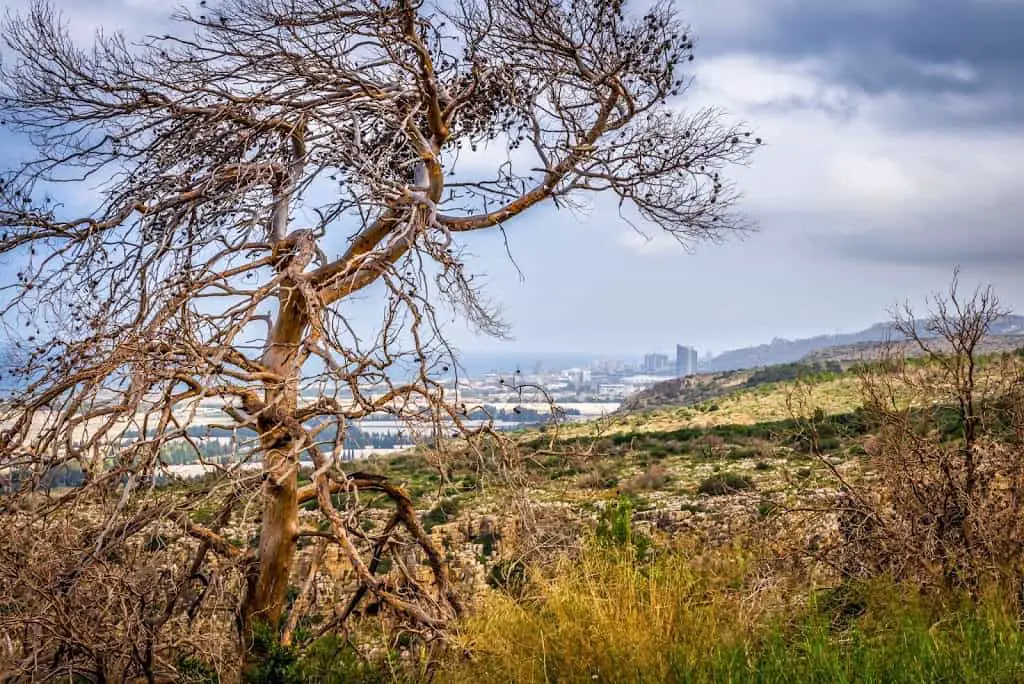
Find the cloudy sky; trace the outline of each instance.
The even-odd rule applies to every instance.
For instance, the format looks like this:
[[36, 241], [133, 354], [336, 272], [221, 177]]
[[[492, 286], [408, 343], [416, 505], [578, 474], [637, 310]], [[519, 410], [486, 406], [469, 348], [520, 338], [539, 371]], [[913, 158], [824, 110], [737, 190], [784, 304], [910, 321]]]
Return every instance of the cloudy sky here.
[[[537, 218], [514, 236], [512, 248], [527, 278], [521, 285], [508, 270], [492, 270], [521, 345], [636, 350], [680, 341], [715, 350], [786, 337], [855, 330], [885, 317], [888, 307], [905, 298], [915, 302], [947, 283], [954, 265], [962, 266], [964, 284], [992, 283], [1007, 304], [1024, 308], [1024, 202], [1020, 172], [1024, 146], [1024, 1], [1008, 0], [697, 0], [678, 4], [699, 38], [693, 106], [716, 105], [751, 123], [769, 144], [735, 177], [745, 194], [744, 210], [760, 224], [760, 232], [740, 242], [700, 246], [688, 255], [667, 239], [643, 241], [609, 217], [593, 215], [574, 226], [552, 216]], [[554, 235], [546, 250], [531, 249], [531, 237]]]
[[[755, 235], [718, 245], [700, 245], [687, 252], [671, 240], [656, 236], [648, 241], [598, 208], [583, 216], [539, 210], [508, 225], [509, 246], [523, 277], [508, 260], [499, 235], [475, 235], [467, 242], [476, 270], [489, 274], [489, 296], [501, 305], [515, 340], [506, 344], [455, 328], [456, 342], [465, 350], [566, 351], [631, 354], [668, 349], [681, 342], [714, 351], [786, 337], [853, 331], [885, 318], [888, 307], [904, 299], [916, 302], [947, 283], [955, 264], [961, 265], [964, 284], [992, 283], [1006, 304], [1024, 311], [1024, 232], [1020, 228], [1024, 196], [1019, 170], [1024, 165], [1024, 0], [679, 0], [678, 8], [698, 39], [695, 83], [684, 106], [716, 106], [749, 123], [766, 142], [749, 167], [732, 173], [745, 196], [742, 208], [761, 227]], [[56, 0], [81, 36], [100, 25], [133, 33], [165, 23], [169, 5], [161, 0]], [[7, 7], [21, 8], [23, 0], [10, 0]]]

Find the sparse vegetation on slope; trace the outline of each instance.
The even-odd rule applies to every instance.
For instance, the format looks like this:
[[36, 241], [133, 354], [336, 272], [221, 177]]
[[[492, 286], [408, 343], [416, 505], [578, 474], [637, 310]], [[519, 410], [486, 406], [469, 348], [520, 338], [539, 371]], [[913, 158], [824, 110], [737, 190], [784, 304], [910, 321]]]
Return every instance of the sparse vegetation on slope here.
[[[358, 581], [350, 560], [329, 548], [312, 506], [302, 507], [297, 569], [286, 590], [289, 616], [283, 631], [258, 627], [246, 676], [250, 682], [431, 681], [479, 682], [616, 681], [687, 682], [1022, 681], [1024, 673], [1021, 499], [1024, 477], [1018, 458], [1024, 441], [1024, 353], [978, 354], [985, 327], [1000, 311], [987, 290], [930, 324], [948, 344], [920, 340], [921, 358], [887, 357], [846, 370], [787, 368], [754, 372], [735, 382], [733, 391], [697, 405], [623, 414], [589, 424], [552, 426], [508, 436], [490, 435], [339, 466], [356, 491], [330, 493], [339, 508], [346, 496], [356, 506], [345, 530], [375, 550], [365, 571], [395, 600], [419, 596], [439, 565], [466, 608], [439, 639], [429, 639], [388, 616], [382, 601], [347, 593]], [[55, 615], [77, 632], [116, 632], [116, 610], [125, 595], [145, 597], [160, 587], [147, 563], [159, 555], [200, 551], [202, 541], [167, 525], [119, 551], [103, 545], [100, 563], [81, 564], [82, 532], [103, 534], [84, 513], [58, 537], [9, 539], [0, 566], [0, 630], [11, 630], [20, 612], [69, 576], [75, 583], [62, 599], [77, 612]], [[243, 563], [255, 519], [227, 521], [223, 501], [207, 494], [209, 481], [154, 488], [161, 501], [182, 511], [182, 523], [217, 529], [220, 554]], [[235, 598], [215, 585], [206, 601], [219, 601], [221, 619], [204, 623], [202, 649], [184, 640], [162, 652], [179, 677], [208, 682], [231, 665], [230, 614]], [[417, 543], [392, 535], [397, 500], [410, 525], [427, 539]], [[123, 659], [146, 643], [113, 640], [106, 657]], [[43, 493], [20, 499], [22, 518], [49, 505]], [[312, 616], [291, 608], [318, 599], [336, 612]], [[148, 514], [146, 508], [127, 508], [128, 525]], [[296, 476], [303, 491], [315, 480], [307, 469]], [[332, 628], [337, 619], [351, 631], [343, 641]], [[422, 548], [437, 548], [440, 558], [416, 554]]]
[[810, 362], [796, 362], [750, 369], [705, 373], [660, 382], [626, 399], [619, 409], [618, 414], [669, 406], [676, 407], [691, 406], [709, 402], [742, 389], [750, 389], [797, 379], [823, 379], [833, 377], [845, 371], [851, 364], [829, 361], [824, 363]]

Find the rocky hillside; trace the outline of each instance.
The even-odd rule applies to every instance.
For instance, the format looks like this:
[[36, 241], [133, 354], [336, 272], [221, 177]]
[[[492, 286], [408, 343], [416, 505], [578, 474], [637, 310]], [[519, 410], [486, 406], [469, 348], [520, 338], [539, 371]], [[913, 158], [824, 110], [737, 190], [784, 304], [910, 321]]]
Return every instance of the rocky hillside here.
[[[922, 352], [916, 344], [908, 341], [890, 344], [882, 343], [862, 343], [829, 348], [820, 350], [806, 356], [802, 361], [806, 363], [825, 363], [832, 361], [848, 364], [855, 361], [876, 359], [888, 347], [891, 352], [905, 354], [909, 356], [919, 356]], [[1024, 348], [1024, 334], [1000, 334], [987, 336], [979, 345], [978, 353], [985, 354], [1014, 351]]]
[[[856, 343], [820, 349], [812, 352], [795, 362], [764, 365], [758, 368], [709, 372], [683, 378], [675, 378], [658, 383], [625, 399], [619, 409], [620, 413], [649, 410], [662, 407], [689, 406], [717, 399], [738, 390], [749, 389], [764, 385], [792, 380], [810, 375], [841, 374], [857, 363], [878, 358], [885, 350], [910, 356], [920, 355], [921, 351], [914, 343], [907, 341], [897, 343], [875, 342]], [[989, 354], [1024, 349], [1024, 334], [998, 334], [987, 337], [980, 345], [979, 354]]]
[[[854, 333], [833, 335], [824, 335], [794, 340], [775, 338], [770, 343], [727, 351], [702, 364], [700, 370], [711, 373], [797, 362], [823, 352], [827, 357], [836, 358], [830, 350], [841, 349], [845, 350], [871, 348], [887, 341], [897, 340], [902, 337], [890, 323], [878, 323], [870, 327]], [[989, 333], [994, 337], [1017, 336], [1024, 333], [1024, 316], [1008, 315], [996, 322]]]
[[851, 364], [833, 360], [818, 362], [801, 362], [775, 365], [760, 368], [707, 373], [664, 381], [629, 397], [621, 404], [618, 413], [625, 413], [672, 406], [689, 406], [717, 399], [739, 390], [750, 389], [768, 384], [791, 380], [808, 375], [843, 373]]

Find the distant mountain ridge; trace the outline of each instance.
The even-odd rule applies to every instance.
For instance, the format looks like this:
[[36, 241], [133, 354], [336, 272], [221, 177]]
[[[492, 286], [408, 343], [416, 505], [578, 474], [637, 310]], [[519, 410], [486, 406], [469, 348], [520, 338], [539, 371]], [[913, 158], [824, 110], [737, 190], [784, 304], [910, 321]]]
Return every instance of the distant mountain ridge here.
[[[839, 347], [851, 347], [902, 339], [902, 335], [889, 323], [878, 323], [860, 331], [846, 334], [824, 335], [794, 340], [776, 338], [770, 343], [727, 351], [699, 364], [699, 372], [719, 372], [762, 367], [797, 362], [824, 350]], [[1024, 316], [1010, 315], [1002, 318], [993, 325], [989, 335], [996, 336], [1017, 335], [1024, 334]]]
[[[921, 353], [917, 346], [902, 335], [890, 324], [877, 324], [862, 331], [845, 335], [820, 336], [792, 341], [778, 339], [769, 344], [734, 350], [715, 357], [700, 367], [697, 374], [669, 379], [655, 384], [626, 398], [619, 407], [618, 414], [667, 407], [689, 406], [719, 398], [736, 391], [765, 384], [791, 380], [809, 373], [842, 373], [854, 364], [876, 357], [883, 344], [891, 342], [899, 352], [913, 356]], [[1024, 348], [1024, 316], [1007, 316], [995, 323], [977, 350], [979, 354], [1006, 352]], [[937, 342], [935, 347], [942, 350], [949, 345]], [[923, 333], [923, 323], [918, 323], [919, 333]]]

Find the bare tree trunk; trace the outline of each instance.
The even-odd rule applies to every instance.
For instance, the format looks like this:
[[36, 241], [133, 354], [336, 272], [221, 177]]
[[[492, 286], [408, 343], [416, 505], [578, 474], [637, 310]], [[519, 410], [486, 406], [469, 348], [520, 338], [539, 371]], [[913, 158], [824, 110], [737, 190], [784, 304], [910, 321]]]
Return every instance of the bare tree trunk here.
[[272, 432], [262, 436], [265, 452], [264, 461], [263, 508], [259, 550], [259, 568], [256, 581], [247, 598], [245, 616], [248, 630], [257, 622], [265, 623], [275, 631], [280, 622], [296, 550], [296, 537], [298, 530], [297, 480], [298, 456], [290, 446], [289, 437]]
[[305, 305], [297, 288], [281, 287], [279, 317], [271, 331], [263, 362], [267, 369], [277, 374], [284, 381], [268, 383], [265, 390], [266, 414], [258, 417], [263, 458], [263, 507], [257, 572], [249, 586], [243, 611], [243, 627], [248, 649], [252, 648], [251, 635], [256, 623], [263, 623], [276, 632], [280, 624], [297, 547], [298, 523], [298, 470], [303, 441], [295, 415], [298, 408], [299, 348], [306, 332], [307, 320]]

